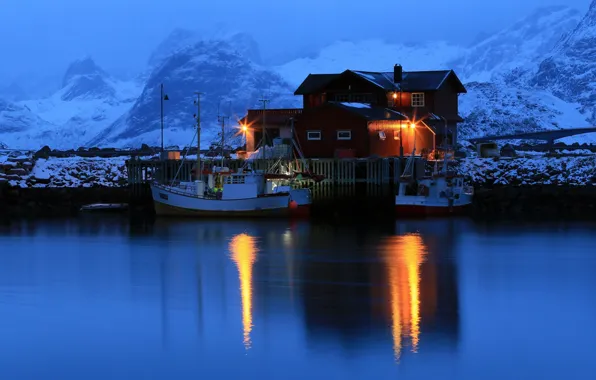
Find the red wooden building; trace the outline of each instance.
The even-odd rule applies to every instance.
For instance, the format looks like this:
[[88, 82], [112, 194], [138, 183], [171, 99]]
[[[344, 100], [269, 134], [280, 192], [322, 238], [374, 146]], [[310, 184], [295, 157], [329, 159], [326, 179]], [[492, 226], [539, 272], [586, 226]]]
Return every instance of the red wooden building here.
[[[303, 96], [303, 109], [267, 110], [265, 122], [267, 136], [291, 137], [292, 127], [305, 157], [321, 158], [342, 157], [399, 156], [402, 150], [405, 155], [410, 154], [415, 144], [416, 152], [431, 151], [446, 139], [455, 145], [457, 134], [457, 123], [463, 121], [458, 112], [458, 95], [467, 91], [453, 70], [433, 71], [403, 72], [401, 66], [396, 65], [393, 72], [369, 72], [348, 70], [338, 74], [310, 74], [294, 93]], [[247, 150], [254, 149], [260, 140], [263, 123], [263, 110], [250, 110], [242, 122], [250, 126], [247, 136]], [[267, 142], [273, 141], [268, 137]]]

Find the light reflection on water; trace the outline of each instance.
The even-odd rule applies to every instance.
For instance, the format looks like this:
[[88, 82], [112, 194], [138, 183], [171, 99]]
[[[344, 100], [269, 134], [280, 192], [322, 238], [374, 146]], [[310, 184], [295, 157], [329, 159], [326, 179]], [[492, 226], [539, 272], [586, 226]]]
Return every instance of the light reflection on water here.
[[596, 347], [596, 296], [596, 237], [593, 226], [476, 226], [466, 221], [421, 221], [369, 226], [336, 226], [274, 221], [164, 221], [133, 226], [124, 218], [0, 224], [0, 366], [4, 378], [24, 379], [51, 378], [121, 379], [219, 378], [350, 379], [373, 378], [378, 379], [439, 377], [444, 379], [511, 378], [590, 378], [596, 369], [591, 353]]
[[229, 245], [232, 259], [237, 265], [239, 274], [240, 290], [242, 306], [243, 340], [245, 346], [248, 350], [251, 346], [250, 333], [253, 327], [252, 316], [252, 281], [253, 265], [257, 258], [256, 238], [244, 233], [234, 235]]

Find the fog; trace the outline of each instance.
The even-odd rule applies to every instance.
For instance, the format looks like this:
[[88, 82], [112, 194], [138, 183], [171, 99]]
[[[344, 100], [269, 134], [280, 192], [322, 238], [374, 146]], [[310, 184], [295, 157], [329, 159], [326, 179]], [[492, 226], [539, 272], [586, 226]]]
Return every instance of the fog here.
[[0, 0], [0, 49], [3, 58], [0, 80], [8, 80], [31, 73], [61, 73], [72, 60], [89, 55], [110, 72], [131, 73], [142, 69], [151, 50], [175, 27], [208, 30], [214, 33], [219, 29], [247, 31], [260, 43], [262, 56], [269, 62], [281, 61], [288, 57], [312, 51], [328, 43], [341, 39], [379, 38], [394, 42], [419, 42], [441, 39], [467, 45], [480, 34], [493, 32], [510, 24], [541, 6], [563, 4], [585, 11], [589, 5], [589, 0], [502, 0], [498, 2], [467, 0], [427, 0], [423, 2], [413, 2], [378, 0], [371, 2], [328, 0], [275, 1], [271, 0], [222, 0], [216, 1], [194, 0]]

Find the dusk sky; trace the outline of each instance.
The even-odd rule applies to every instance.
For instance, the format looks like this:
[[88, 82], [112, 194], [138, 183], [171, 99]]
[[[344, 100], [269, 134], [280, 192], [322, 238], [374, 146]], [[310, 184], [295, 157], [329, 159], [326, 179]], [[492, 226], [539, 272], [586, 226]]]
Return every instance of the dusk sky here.
[[565, 4], [584, 12], [589, 7], [590, 0], [502, 0], [498, 2], [463, 0], [426, 0], [424, 7], [418, 2], [379, 0], [373, 2], [329, 0], [274, 1], [270, 0], [222, 0], [211, 2], [200, 0], [84, 0], [0, 0], [0, 49], [4, 57], [0, 79], [9, 80], [17, 75], [44, 70], [50, 72], [63, 72], [70, 61], [91, 54], [105, 69], [138, 71], [142, 69], [152, 49], [175, 27], [212, 30], [216, 24], [225, 25], [227, 29], [250, 32], [260, 44], [262, 56], [271, 59], [280, 54], [311, 49], [341, 39], [381, 38], [393, 42], [414, 42], [442, 39], [457, 43], [468, 43], [480, 33], [497, 31], [532, 12], [536, 7]]

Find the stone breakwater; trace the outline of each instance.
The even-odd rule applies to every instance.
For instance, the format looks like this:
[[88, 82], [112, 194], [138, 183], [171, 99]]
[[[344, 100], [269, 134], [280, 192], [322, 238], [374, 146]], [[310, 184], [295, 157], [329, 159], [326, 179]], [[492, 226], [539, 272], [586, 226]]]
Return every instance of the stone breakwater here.
[[9, 187], [30, 188], [44, 188], [48, 187], [57, 188], [66, 187], [70, 188], [111, 187], [121, 187], [127, 185], [126, 157], [120, 158], [84, 158], [76, 157], [39, 159], [35, 160], [31, 157], [25, 156], [5, 157], [0, 162], [0, 186], [4, 184]]
[[594, 186], [596, 182], [596, 155], [574, 157], [572, 156], [556, 157], [508, 158], [493, 159], [489, 158], [460, 159], [455, 167], [458, 173], [463, 175], [477, 188], [490, 188], [504, 186], [513, 187], [554, 186]]

